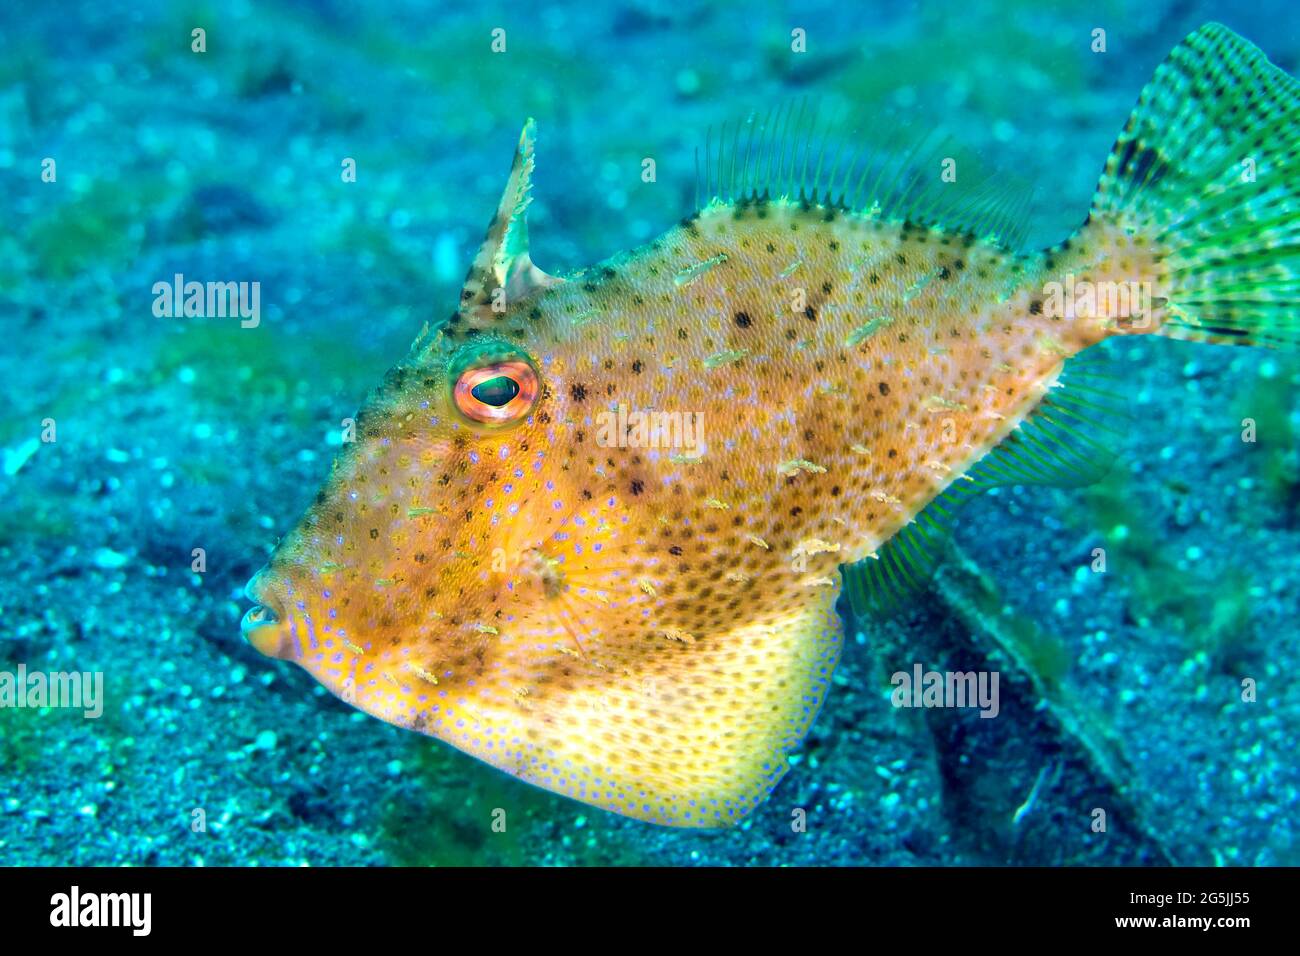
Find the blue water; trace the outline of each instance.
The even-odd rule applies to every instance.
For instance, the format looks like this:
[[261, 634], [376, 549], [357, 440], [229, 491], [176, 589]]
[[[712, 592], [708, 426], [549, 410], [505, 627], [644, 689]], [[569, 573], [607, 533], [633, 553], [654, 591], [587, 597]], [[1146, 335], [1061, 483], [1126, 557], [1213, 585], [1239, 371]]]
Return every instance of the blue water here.
[[[536, 116], [539, 139], [531, 228], [533, 260], [554, 273], [575, 269], [655, 237], [692, 210], [696, 151], [710, 126], [801, 97], [873, 115], [901, 111], [933, 124], [1034, 192], [1030, 234], [1041, 245], [1061, 239], [1083, 218], [1104, 157], [1152, 70], [1181, 37], [1209, 19], [1223, 20], [1293, 74], [1300, 72], [1300, 14], [1291, 2], [1223, 3], [748, 4], [687, 3], [445, 7], [427, 3], [51, 3], [0, 10], [0, 304], [3, 308], [0, 563], [0, 670], [100, 674], [103, 710], [0, 708], [0, 864], [529, 864], [1300, 864], [1296, 830], [1300, 552], [1300, 362], [1285, 353], [1146, 340], [1115, 348], [1134, 413], [1117, 474], [1094, 490], [1004, 490], [970, 507], [957, 538], [1009, 610], [986, 621], [963, 619], [932, 594], [907, 619], [851, 622], [844, 657], [819, 720], [772, 799], [735, 830], [699, 833], [651, 827], [530, 788], [440, 744], [352, 711], [294, 667], [261, 657], [240, 639], [244, 583], [311, 500], [337, 449], [337, 429], [426, 322], [445, 317], [497, 201], [523, 119]], [[889, 674], [914, 660], [954, 669], [998, 666], [1005, 675], [1002, 720], [889, 707]], [[260, 283], [258, 321], [157, 316], [154, 288], [174, 277]], [[1032, 636], [1028, 658], [998, 657], [1006, 632]], [[1111, 555], [1105, 576], [1088, 571], [1096, 546]], [[1245, 418], [1258, 422], [1258, 441], [1241, 440]]]

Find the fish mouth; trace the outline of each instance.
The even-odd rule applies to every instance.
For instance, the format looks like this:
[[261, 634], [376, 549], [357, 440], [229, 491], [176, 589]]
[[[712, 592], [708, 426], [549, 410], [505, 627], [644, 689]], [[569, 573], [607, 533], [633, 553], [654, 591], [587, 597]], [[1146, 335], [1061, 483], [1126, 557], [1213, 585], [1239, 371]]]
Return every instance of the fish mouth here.
[[260, 569], [247, 583], [244, 590], [244, 596], [255, 605], [244, 614], [240, 624], [242, 635], [247, 642], [264, 655], [281, 659], [289, 657], [286, 638], [285, 616], [282, 612], [280, 603], [272, 586], [269, 564]]

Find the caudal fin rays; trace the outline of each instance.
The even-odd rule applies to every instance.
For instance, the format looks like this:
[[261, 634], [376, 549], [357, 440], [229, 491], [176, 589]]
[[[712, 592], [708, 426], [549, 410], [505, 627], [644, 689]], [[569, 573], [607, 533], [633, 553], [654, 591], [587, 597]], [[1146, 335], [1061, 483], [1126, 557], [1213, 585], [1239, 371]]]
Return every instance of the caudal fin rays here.
[[1169, 289], [1168, 315], [1158, 331], [1170, 337], [1231, 344], [1254, 344], [1288, 348], [1300, 347], [1300, 82], [1271, 63], [1259, 49], [1221, 24], [1209, 23], [1189, 35], [1172, 51], [1143, 90], [1106, 163], [1093, 202], [1090, 223], [1118, 224], [1158, 251]]

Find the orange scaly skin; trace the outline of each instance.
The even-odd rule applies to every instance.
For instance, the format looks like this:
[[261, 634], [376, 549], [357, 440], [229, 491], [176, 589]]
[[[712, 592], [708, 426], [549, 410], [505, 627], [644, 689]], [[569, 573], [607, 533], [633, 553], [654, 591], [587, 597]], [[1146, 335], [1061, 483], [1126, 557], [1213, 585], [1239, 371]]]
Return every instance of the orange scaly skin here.
[[[250, 584], [244, 636], [263, 653], [297, 662], [340, 697], [385, 720], [438, 737], [529, 782], [632, 817], [685, 827], [734, 824], [767, 796], [817, 713], [839, 654], [841, 567], [882, 551], [882, 578], [928, 524], [906, 525], [1042, 405], [1044, 417], [1019, 434], [1035, 469], [1065, 448], [1067, 470], [1091, 462], [1068, 454], [1085, 414], [1051, 393], [1066, 359], [1109, 335], [1145, 332], [1206, 342], [1300, 346], [1300, 150], [1296, 138], [1300, 85], [1228, 28], [1211, 22], [1188, 36], [1156, 71], [1107, 159], [1087, 224], [1066, 244], [1023, 257], [968, 234], [889, 220], [894, 210], [943, 223], [953, 184], [903, 178], [871, 200], [886, 216], [783, 201], [714, 204], [642, 249], [562, 280], [531, 264], [525, 220], [533, 162], [531, 124], [526, 126], [503, 198], [465, 283], [458, 312], [421, 337], [361, 410], [357, 431], [313, 505]], [[774, 167], [777, 194], [796, 194], [795, 165], [811, 158], [761, 133], [757, 152], [707, 158], [743, 194]], [[703, 418], [700, 441], [662, 448], [624, 412]], [[1089, 295], [1108, 282], [1140, 290], [1137, 303]], [[1261, 175], [1240, 175], [1244, 155]], [[1034, 438], [1042, 421], [1062, 430]]]
[[[684, 826], [734, 822], [765, 796], [814, 716], [839, 650], [838, 565], [866, 557], [1010, 430], [1043, 396], [1065, 357], [1100, 337], [1092, 325], [1030, 314], [1044, 282], [1044, 259], [1011, 257], [988, 243], [817, 208], [772, 203], [746, 209], [718, 205], [639, 251], [552, 287], [475, 327], [473, 319], [448, 325], [416, 348], [363, 410], [358, 443], [341, 457], [317, 504], [279, 548], [261, 580], [259, 599], [284, 609], [271, 653], [299, 662], [344, 699], [384, 719], [435, 735], [525, 779], [629, 815]], [[535, 357], [546, 389], [527, 422], [499, 434], [470, 426], [450, 406], [445, 357], [483, 335], [499, 335]], [[600, 447], [596, 416], [620, 403], [633, 409], [703, 413], [703, 446], [690, 460], [671, 449]]]

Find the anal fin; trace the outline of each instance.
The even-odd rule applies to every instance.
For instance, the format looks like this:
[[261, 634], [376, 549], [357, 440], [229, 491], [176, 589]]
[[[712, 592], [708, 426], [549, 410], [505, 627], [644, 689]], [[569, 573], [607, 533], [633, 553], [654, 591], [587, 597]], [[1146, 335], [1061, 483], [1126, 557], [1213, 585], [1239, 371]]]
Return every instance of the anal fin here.
[[875, 556], [842, 568], [846, 593], [855, 615], [890, 615], [927, 585], [936, 567], [945, 559], [954, 524], [967, 501], [991, 488], [1021, 485], [1037, 485], [1069, 488], [1090, 485], [1105, 476], [1113, 464], [1123, 435], [1127, 409], [1107, 347], [1094, 347], [1067, 362], [1046, 397], [994, 448], [981, 457], [878, 549]]

